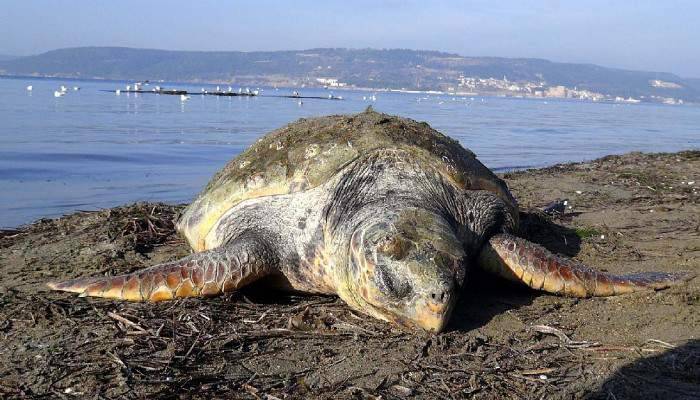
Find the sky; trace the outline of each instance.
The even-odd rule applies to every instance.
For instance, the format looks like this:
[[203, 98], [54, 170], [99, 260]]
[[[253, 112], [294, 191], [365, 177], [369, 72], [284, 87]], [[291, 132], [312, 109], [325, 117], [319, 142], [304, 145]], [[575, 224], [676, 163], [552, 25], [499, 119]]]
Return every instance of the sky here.
[[377, 48], [402, 48], [445, 51], [468, 56], [533, 57], [565, 62], [588, 63], [629, 69], [670, 72], [686, 77], [700, 77], [700, 1], [691, 0], [545, 1], [415, 1], [411, 0], [333, 1], [289, 0], [226, 1], [192, 0], [144, 1], [4, 0], [0, 11], [0, 54], [28, 55], [59, 48], [85, 46], [118, 46], [180, 50], [236, 50], [240, 51], [304, 49], [320, 47]]

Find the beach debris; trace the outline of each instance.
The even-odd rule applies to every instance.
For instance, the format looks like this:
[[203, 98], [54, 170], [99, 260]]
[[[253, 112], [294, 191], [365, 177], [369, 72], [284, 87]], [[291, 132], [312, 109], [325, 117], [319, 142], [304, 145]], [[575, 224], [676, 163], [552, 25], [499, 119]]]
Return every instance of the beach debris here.
[[562, 330], [546, 325], [535, 325], [530, 328], [533, 331], [544, 334], [556, 336], [566, 347], [573, 348], [585, 348], [599, 346], [599, 343], [595, 342], [585, 341], [575, 341], [570, 339]]
[[557, 199], [547, 205], [543, 208], [543, 212], [550, 215], [559, 215], [564, 214], [566, 209], [568, 205], [568, 199]]
[[392, 385], [389, 389], [391, 390], [390, 391], [399, 396], [406, 397], [406, 396], [410, 396], [414, 393], [412, 389], [405, 386], [396, 384], [397, 385]]

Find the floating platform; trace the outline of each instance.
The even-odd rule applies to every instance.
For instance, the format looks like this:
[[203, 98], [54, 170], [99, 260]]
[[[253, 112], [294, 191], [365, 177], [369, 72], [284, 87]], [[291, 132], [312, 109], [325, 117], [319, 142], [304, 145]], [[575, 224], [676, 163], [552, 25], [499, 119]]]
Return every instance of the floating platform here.
[[258, 96], [258, 95], [254, 93], [238, 92], [212, 92], [204, 91], [206, 92], [194, 93], [190, 93], [190, 95], [197, 95], [195, 94], [204, 95], [211, 95], [216, 96], [233, 97], [239, 96], [248, 97], [253, 97]]
[[132, 94], [130, 93], [139, 94], [154, 94], [175, 95], [186, 95], [194, 93], [189, 93], [185, 90], [162, 90], [158, 91], [154, 90], [123, 90], [119, 89], [117, 90], [102, 90], [102, 91], [114, 93], [123, 93]]
[[123, 93], [132, 94], [130, 93], [139, 94], [152, 94], [175, 95], [203, 95], [222, 96], [231, 97], [238, 96], [251, 97], [258, 96], [254, 93], [223, 92], [189, 92], [185, 90], [169, 90], [165, 89], [159, 90], [126, 90], [118, 89], [116, 90], [102, 90], [102, 91], [114, 93], [118, 92]]
[[260, 95], [255, 93], [218, 91], [211, 92], [207, 91], [203, 92], [189, 92], [186, 90], [169, 90], [165, 89], [157, 90], [154, 89], [150, 90], [134, 90], [132, 89], [128, 90], [116, 89], [114, 90], [101, 90], [101, 91], [113, 93], [138, 94], [157, 94], [168, 95], [211, 96], [234, 97], [260, 97], [302, 99], [333, 100], [344, 100], [344, 98], [340, 96], [312, 96], [290, 95], [268, 95], [270, 96]]
[[298, 99], [310, 99], [331, 100], [344, 100], [343, 97], [337, 96], [311, 96], [291, 95], [273, 95], [269, 96], [263, 96], [266, 97], [287, 98]]

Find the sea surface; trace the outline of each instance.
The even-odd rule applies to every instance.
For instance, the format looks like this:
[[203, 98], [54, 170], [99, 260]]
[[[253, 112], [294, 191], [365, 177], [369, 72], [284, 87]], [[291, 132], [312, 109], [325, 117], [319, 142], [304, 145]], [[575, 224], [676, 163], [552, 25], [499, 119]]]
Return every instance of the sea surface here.
[[[497, 171], [545, 166], [563, 162], [589, 160], [605, 155], [635, 151], [658, 152], [700, 148], [700, 107], [695, 105], [673, 106], [646, 104], [619, 104], [543, 99], [524, 99], [436, 95], [391, 92], [335, 91], [344, 101], [305, 99], [301, 105], [297, 99], [262, 97], [291, 94], [294, 89], [307, 96], [327, 96], [331, 91], [323, 89], [264, 88], [259, 98], [195, 96], [184, 102], [177, 96], [146, 94], [116, 95], [103, 90], [123, 88], [127, 82], [62, 80], [23, 78], [1, 78], [0, 83], [0, 227], [14, 227], [44, 217], [55, 217], [77, 210], [93, 210], [141, 200], [177, 203], [191, 201], [215, 172], [263, 134], [299, 118], [335, 114], [360, 112], [370, 105], [379, 111], [425, 121], [475, 152], [483, 163]], [[213, 91], [215, 85], [161, 84], [165, 87], [199, 91], [203, 87]], [[70, 89], [64, 97], [54, 97], [54, 91], [64, 84]]]

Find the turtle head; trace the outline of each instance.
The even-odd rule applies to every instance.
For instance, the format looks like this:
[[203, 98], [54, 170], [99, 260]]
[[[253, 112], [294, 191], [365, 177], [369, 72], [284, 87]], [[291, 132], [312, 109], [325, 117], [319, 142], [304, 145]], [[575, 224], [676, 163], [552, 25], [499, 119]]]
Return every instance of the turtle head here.
[[347, 281], [345, 285], [346, 293], [340, 292], [345, 301], [368, 314], [409, 327], [417, 327], [438, 333], [446, 326], [457, 298], [458, 290], [464, 279], [464, 265], [465, 253], [450, 224], [439, 215], [422, 209], [406, 209], [398, 212], [388, 212], [365, 221], [354, 231], [350, 239]]

